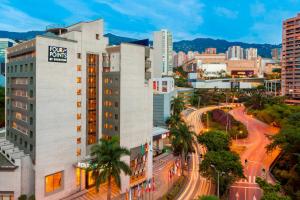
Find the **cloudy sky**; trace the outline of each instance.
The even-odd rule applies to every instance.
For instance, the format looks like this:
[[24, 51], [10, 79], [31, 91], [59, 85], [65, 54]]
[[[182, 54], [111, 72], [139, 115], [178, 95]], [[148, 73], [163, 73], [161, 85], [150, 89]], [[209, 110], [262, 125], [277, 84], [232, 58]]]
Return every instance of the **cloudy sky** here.
[[0, 30], [15, 31], [44, 30], [47, 25], [52, 24], [62, 24], [69, 25], [84, 20], [90, 20], [101, 18], [105, 19], [105, 32], [110, 32], [119, 35], [138, 38], [151, 38], [152, 32], [159, 29], [164, 28], [170, 29], [173, 33], [175, 40], [190, 39], [198, 37], [207, 37], [223, 39], [234, 41], [239, 41], [261, 43], [271, 43], [276, 44], [281, 42], [281, 32], [282, 20], [294, 16], [300, 12], [300, 0], [0, 0]]

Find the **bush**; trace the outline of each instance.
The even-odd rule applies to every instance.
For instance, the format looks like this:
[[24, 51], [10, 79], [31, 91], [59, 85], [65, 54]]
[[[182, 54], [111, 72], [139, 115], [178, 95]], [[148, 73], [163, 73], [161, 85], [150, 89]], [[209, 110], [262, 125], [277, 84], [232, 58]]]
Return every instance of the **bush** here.
[[27, 195], [23, 194], [17, 199], [20, 200], [27, 200]]
[[175, 199], [181, 190], [185, 182], [185, 177], [181, 176], [176, 182], [177, 183], [174, 183], [173, 187], [169, 190], [167, 194], [166, 194], [160, 199], [163, 200], [171, 200]]
[[198, 200], [219, 200], [219, 198], [215, 196], [201, 196], [201, 198], [200, 196]]

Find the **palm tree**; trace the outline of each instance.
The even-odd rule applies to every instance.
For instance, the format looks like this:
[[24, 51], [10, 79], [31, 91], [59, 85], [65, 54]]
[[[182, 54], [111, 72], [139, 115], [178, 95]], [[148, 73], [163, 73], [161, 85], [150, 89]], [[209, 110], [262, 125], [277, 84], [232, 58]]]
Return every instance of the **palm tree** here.
[[177, 125], [177, 126], [172, 127], [170, 131], [171, 133], [171, 142], [173, 150], [173, 152], [175, 155], [179, 155], [181, 159], [181, 167], [182, 173], [183, 175], [184, 168], [184, 164], [187, 157], [188, 153], [194, 152], [193, 144], [195, 141], [195, 133], [191, 131], [190, 132], [190, 127], [188, 126], [183, 122], [179, 122]]
[[180, 116], [181, 115], [176, 114], [172, 114], [166, 121], [166, 123], [169, 127], [170, 128], [174, 127], [178, 125], [178, 123], [182, 122], [182, 120]]
[[184, 102], [182, 97], [178, 96], [179, 97], [174, 97], [171, 101], [171, 109], [173, 112], [173, 114], [181, 115], [179, 114], [184, 110], [185, 106]]
[[120, 174], [122, 170], [126, 176], [131, 174], [130, 168], [124, 161], [120, 161], [122, 156], [130, 155], [130, 151], [125, 148], [119, 146], [119, 137], [113, 137], [109, 140], [105, 139], [100, 139], [99, 143], [92, 146], [91, 151], [91, 156], [94, 158], [91, 164], [91, 168], [93, 171], [93, 175], [96, 181], [96, 188], [99, 192], [100, 183], [107, 182], [108, 189], [107, 194], [107, 200], [111, 200], [111, 192], [112, 178], [119, 188], [121, 184]]

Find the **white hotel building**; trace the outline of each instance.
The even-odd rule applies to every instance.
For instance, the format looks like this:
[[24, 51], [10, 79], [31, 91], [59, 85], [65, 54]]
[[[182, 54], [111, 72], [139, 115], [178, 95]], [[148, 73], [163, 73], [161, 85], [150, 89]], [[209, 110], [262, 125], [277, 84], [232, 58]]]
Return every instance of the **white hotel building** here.
[[[118, 46], [108, 47], [108, 39], [103, 36], [103, 19], [89, 22], [83, 22], [64, 28], [52, 28], [44, 35], [40, 35], [29, 41], [24, 42], [8, 49], [6, 69], [7, 84], [6, 91], [6, 138], [0, 138], [0, 197], [9, 196], [16, 200], [21, 194], [30, 195], [34, 194], [36, 199], [58, 200], [72, 195], [95, 185], [90, 171], [85, 168], [89, 165], [91, 146], [103, 137], [108, 138], [115, 135], [119, 135], [121, 146], [129, 148], [132, 155], [123, 158], [132, 166], [134, 174], [130, 177], [122, 176], [122, 186], [119, 191], [123, 193], [139, 184], [152, 177], [152, 146], [153, 100], [151, 75], [152, 69], [152, 50], [148, 47], [125, 43]], [[142, 154], [140, 148], [149, 147]], [[136, 162], [144, 166], [136, 169]]]

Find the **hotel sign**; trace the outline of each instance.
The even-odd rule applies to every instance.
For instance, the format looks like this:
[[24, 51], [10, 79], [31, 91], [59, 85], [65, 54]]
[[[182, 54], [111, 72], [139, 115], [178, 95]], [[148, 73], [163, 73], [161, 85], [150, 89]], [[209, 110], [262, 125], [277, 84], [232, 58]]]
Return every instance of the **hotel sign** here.
[[67, 48], [62, 47], [50, 46], [49, 45], [48, 52], [48, 62], [57, 62], [66, 63], [67, 61]]

